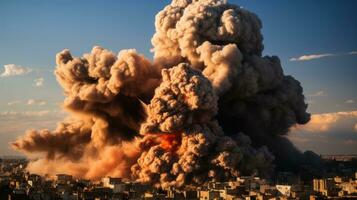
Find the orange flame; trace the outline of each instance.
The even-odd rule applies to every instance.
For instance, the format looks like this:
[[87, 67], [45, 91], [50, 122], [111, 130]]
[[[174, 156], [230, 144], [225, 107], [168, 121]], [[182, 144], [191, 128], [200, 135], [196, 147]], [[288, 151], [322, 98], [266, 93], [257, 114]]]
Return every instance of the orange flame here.
[[173, 151], [177, 150], [177, 149], [181, 144], [181, 134], [179, 133], [170, 133], [168, 134], [162, 134], [160, 137], [161, 142], [160, 145], [162, 148], [168, 151]]
[[153, 135], [157, 136], [157, 141], [160, 145], [165, 151], [169, 151], [173, 152], [177, 150], [181, 144], [181, 138], [182, 140], [181, 133], [150, 133]]

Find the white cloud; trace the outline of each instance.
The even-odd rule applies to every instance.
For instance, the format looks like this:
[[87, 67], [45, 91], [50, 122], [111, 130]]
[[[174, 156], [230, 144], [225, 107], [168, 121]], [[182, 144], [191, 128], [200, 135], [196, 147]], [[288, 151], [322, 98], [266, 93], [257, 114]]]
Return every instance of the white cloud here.
[[40, 87], [43, 86], [44, 82], [44, 78], [42, 76], [41, 78], [35, 79], [34, 82], [36, 87]]
[[357, 55], [357, 51], [351, 51], [347, 53], [347, 52], [337, 54], [331, 53], [319, 54], [315, 54], [303, 55], [299, 57], [293, 57], [288, 60], [291, 61], [307, 61], [311, 60], [318, 59], [326, 57], [338, 56], [355, 55]]
[[2, 74], [0, 74], [0, 77], [6, 77], [22, 75], [30, 73], [33, 70], [27, 67], [23, 67], [18, 65], [12, 64], [6, 64], [8, 65], [4, 65], [4, 70]]
[[355, 101], [351, 99], [347, 100], [344, 102], [347, 104], [351, 104], [355, 103]]
[[305, 137], [300, 137], [295, 134], [290, 134], [292, 135], [289, 135], [290, 142], [291, 141], [295, 143], [306, 143], [311, 141], [307, 138]]
[[7, 103], [8, 106], [13, 106], [17, 104], [20, 104], [22, 102], [18, 100], [10, 102]]
[[61, 110], [51, 110], [43, 109], [45, 110], [31, 111], [25, 111], [13, 112], [15, 111], [0, 112], [0, 137], [1, 135], [0, 144], [0, 150], [1, 154], [16, 154], [17, 152], [12, 149], [8, 144], [15, 141], [17, 137], [22, 136], [26, 130], [31, 129], [41, 130], [42, 129], [49, 129], [51, 130], [56, 128], [56, 124], [61, 121], [68, 116], [68, 113]]
[[328, 53], [326, 54], [318, 54], [304, 55], [294, 58], [296, 57], [291, 58], [290, 61], [307, 61], [311, 60], [318, 59], [322, 58], [327, 57], [335, 56], [335, 54], [332, 54]]
[[356, 130], [357, 122], [357, 111], [351, 111], [347, 112], [339, 112], [331, 113], [315, 114], [311, 116], [311, 120], [305, 125], [298, 125], [291, 130], [296, 131], [306, 132], [319, 133], [323, 133], [328, 132], [332, 130], [355, 131]]
[[313, 114], [310, 121], [304, 125], [297, 125], [292, 128], [290, 133], [288, 137], [299, 149], [303, 151], [307, 150], [311, 150], [317, 153], [322, 154], [349, 154], [357, 152], [357, 110], [353, 111], [339, 112], [324, 113], [320, 114]]
[[18, 116], [29, 117], [34, 117], [34, 116], [38, 117], [42, 117], [50, 114], [55, 112], [57, 111], [42, 110], [40, 111], [28, 111], [20, 112], [12, 111], [8, 111], [0, 112], [0, 116], [3, 117], [9, 117], [14, 116], [14, 117]]
[[353, 145], [357, 144], [357, 141], [349, 139], [347, 140], [346, 140], [343, 142], [347, 145]]
[[312, 97], [316, 97], [327, 96], [327, 94], [322, 90], [320, 91], [316, 91], [318, 92], [308, 95], [308, 96]]
[[315, 104], [315, 101], [310, 99], [311, 100], [307, 100], [306, 103], [310, 105], [313, 104]]
[[58, 120], [62, 118], [68, 114], [64, 111], [54, 110], [39, 110], [37, 111], [6, 111], [0, 112], [0, 119], [13, 119], [20, 120], [24, 118], [31, 117], [47, 117], [49, 116], [58, 118]]
[[30, 99], [27, 101], [27, 105], [40, 105], [41, 106], [46, 104], [47, 102], [43, 100], [40, 100]]

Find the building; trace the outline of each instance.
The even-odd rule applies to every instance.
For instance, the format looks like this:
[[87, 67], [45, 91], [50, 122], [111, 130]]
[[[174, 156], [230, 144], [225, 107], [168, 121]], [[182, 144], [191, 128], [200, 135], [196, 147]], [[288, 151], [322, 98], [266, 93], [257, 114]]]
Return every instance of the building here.
[[276, 185], [276, 189], [280, 192], [280, 194], [284, 196], [289, 197], [291, 192], [291, 186], [289, 185]]
[[120, 184], [122, 183], [122, 179], [121, 178], [105, 177], [106, 178], [102, 178], [102, 183], [103, 187], [113, 188], [111, 189], [113, 189], [115, 185]]
[[68, 184], [73, 179], [71, 175], [62, 174], [58, 174], [55, 176], [55, 180], [57, 184]]

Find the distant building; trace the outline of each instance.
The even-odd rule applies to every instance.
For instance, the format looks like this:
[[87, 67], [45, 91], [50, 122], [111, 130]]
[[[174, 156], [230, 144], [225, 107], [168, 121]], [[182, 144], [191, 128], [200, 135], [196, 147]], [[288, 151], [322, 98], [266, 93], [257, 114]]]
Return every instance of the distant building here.
[[291, 172], [279, 172], [277, 175], [276, 179], [276, 183], [280, 185], [289, 185], [300, 184], [300, 178]]
[[29, 199], [29, 198], [25, 190], [23, 189], [15, 189], [10, 195], [9, 193], [8, 200], [25, 200]]
[[[5, 171], [0, 172], [0, 200], [50, 200], [54, 199], [73, 200], [116, 200], [133, 199], [160, 200], [168, 199], [211, 200], [215, 199], [220, 200], [250, 200], [283, 199], [357, 199], [357, 172], [353, 171], [347, 175], [343, 175], [342, 170], [337, 173], [319, 179], [315, 179], [309, 184], [301, 184], [298, 178], [293, 174], [285, 172], [279, 174], [278, 179], [268, 180], [252, 176], [245, 176], [236, 178], [231, 181], [225, 182], [212, 181], [197, 187], [192, 185], [184, 188], [156, 188], [151, 185], [138, 182], [124, 181], [120, 178], [106, 177], [98, 181], [93, 181], [81, 179], [73, 179], [72, 175], [60, 174], [53, 176], [41, 176], [26, 172], [24, 168], [19, 168], [21, 162], [17, 161], [7, 161]], [[356, 170], [352, 167], [348, 167], [349, 171]]]
[[289, 185], [276, 185], [276, 188], [280, 193], [281, 194], [284, 196], [289, 197], [291, 192], [291, 186]]
[[352, 180], [348, 182], [345, 182], [340, 185], [342, 190], [340, 191], [344, 192], [342, 193], [346, 195], [357, 194], [357, 181], [352, 181]]
[[119, 184], [123, 183], [122, 182], [122, 179], [121, 178], [105, 177], [106, 178], [102, 178], [102, 181], [103, 187], [107, 187], [113, 189], [114, 187], [114, 185]]
[[55, 181], [59, 184], [66, 184], [71, 181], [72, 181], [73, 177], [71, 175], [63, 174], [57, 174], [55, 178]]
[[335, 180], [339, 181], [339, 179], [332, 178], [328, 178], [326, 179], [313, 179], [313, 190], [316, 192], [320, 193], [325, 196], [336, 196], [338, 195], [338, 191], [341, 190], [336, 186], [338, 185], [335, 181]]
[[92, 190], [83, 192], [82, 199], [83, 197], [83, 200], [103, 199], [109, 199], [112, 195], [112, 190], [109, 188], [103, 188], [99, 187], [97, 188], [93, 188]]
[[218, 199], [220, 198], [220, 194], [219, 191], [212, 191], [209, 190], [205, 191], [199, 191], [199, 199], [202, 200], [211, 200]]

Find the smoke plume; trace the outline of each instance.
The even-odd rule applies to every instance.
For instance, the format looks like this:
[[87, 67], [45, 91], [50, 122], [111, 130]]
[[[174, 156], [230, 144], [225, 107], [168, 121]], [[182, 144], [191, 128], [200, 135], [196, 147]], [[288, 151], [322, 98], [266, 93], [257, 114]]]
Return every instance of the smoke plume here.
[[156, 32], [152, 39], [154, 58], [152, 62], [132, 49], [120, 51], [118, 55], [100, 47], [94, 47], [92, 51], [80, 58], [73, 57], [68, 49], [57, 54], [56, 59], [57, 66], [55, 74], [65, 93], [64, 108], [72, 113], [71, 117], [59, 124], [56, 130], [28, 131], [26, 135], [14, 142], [13, 146], [22, 152], [39, 155], [40, 158], [30, 163], [27, 170], [42, 174], [49, 173], [68, 173], [78, 177], [94, 179], [104, 176], [119, 176], [161, 187], [182, 187], [186, 185], [200, 185], [212, 180], [228, 180], [234, 176], [256, 174], [264, 176], [276, 168], [283, 168], [300, 164], [301, 153], [284, 137], [293, 125], [307, 123], [310, 119], [300, 83], [292, 77], [284, 75], [279, 58], [275, 56], [262, 56], [263, 47], [260, 20], [255, 14], [222, 0], [175, 0], [156, 15]]

